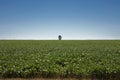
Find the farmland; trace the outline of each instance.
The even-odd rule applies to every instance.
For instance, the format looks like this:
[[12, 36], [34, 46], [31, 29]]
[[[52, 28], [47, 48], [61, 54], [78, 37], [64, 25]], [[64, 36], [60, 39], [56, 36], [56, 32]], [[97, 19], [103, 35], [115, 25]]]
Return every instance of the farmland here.
[[108, 80], [106, 79], [113, 80], [119, 80], [120, 78], [120, 40], [63, 40], [59, 41], [55, 40], [1, 40], [0, 43], [0, 78], [33, 78], [37, 77], [54, 78], [64, 78], [68, 77], [79, 78], [97, 78], [101, 80]]

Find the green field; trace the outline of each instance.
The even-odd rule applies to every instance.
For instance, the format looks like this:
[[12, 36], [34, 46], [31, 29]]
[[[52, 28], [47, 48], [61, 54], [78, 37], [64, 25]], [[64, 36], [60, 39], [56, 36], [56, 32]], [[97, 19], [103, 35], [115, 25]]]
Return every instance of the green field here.
[[119, 80], [120, 78], [120, 40], [60, 40], [62, 41], [54, 40], [1, 40], [0, 43], [0, 78], [9, 78], [14, 77], [12, 78], [19, 77], [25, 78], [28, 77], [45, 77], [49, 78], [60, 77], [67, 77], [86, 78], [97, 78], [101, 80], [106, 78], [107, 79], [108, 78], [112, 80]]

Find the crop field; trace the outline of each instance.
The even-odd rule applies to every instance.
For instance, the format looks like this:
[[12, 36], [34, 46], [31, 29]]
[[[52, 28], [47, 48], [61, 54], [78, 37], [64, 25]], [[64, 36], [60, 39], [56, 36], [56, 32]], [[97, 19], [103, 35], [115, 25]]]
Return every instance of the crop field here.
[[88, 78], [92, 80], [94, 79], [107, 80], [120, 80], [120, 40], [59, 40], [61, 41], [57, 40], [0, 40], [0, 78], [48, 78], [71, 78], [69, 77], [76, 78]]

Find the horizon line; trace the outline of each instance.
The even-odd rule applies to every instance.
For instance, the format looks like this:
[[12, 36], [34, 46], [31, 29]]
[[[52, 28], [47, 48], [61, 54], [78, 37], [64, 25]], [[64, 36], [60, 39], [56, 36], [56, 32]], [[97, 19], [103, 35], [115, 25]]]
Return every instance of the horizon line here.
[[[120, 40], [120, 39], [114, 39], [110, 38], [112, 39], [61, 39], [64, 40]], [[1, 40], [59, 40], [57, 39], [0, 39]]]

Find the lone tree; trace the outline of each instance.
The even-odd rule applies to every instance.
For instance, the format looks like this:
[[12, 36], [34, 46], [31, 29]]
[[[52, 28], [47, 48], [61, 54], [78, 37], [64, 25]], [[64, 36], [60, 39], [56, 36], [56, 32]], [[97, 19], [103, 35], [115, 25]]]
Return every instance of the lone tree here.
[[58, 37], [59, 40], [62, 40], [62, 36], [60, 34]]

